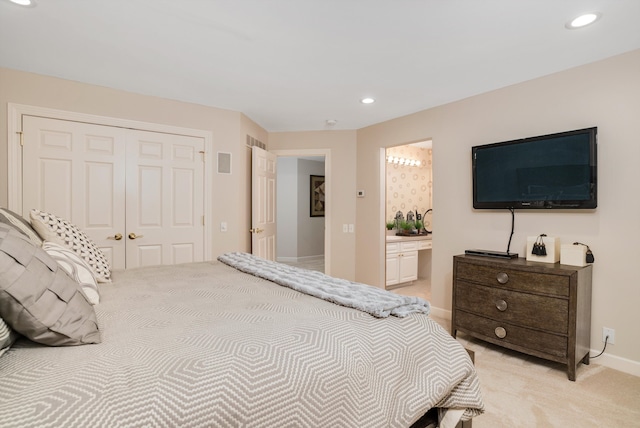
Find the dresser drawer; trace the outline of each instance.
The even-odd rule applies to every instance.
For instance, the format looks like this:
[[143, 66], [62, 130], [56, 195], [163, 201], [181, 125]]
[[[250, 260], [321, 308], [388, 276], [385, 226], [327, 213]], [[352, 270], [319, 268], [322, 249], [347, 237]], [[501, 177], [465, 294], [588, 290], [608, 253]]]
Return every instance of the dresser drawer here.
[[456, 308], [498, 321], [547, 331], [560, 334], [568, 334], [568, 324], [569, 303], [568, 299], [544, 296], [524, 293], [470, 283], [465, 281], [458, 281], [455, 288], [455, 302]]
[[560, 358], [566, 358], [568, 353], [568, 341], [567, 337], [538, 331], [478, 316], [462, 311], [458, 311], [456, 315], [456, 324], [454, 328], [463, 330], [473, 335], [480, 336], [480, 338], [506, 347], [513, 345], [531, 350], [533, 355], [539, 352]]
[[529, 271], [526, 271], [499, 266], [486, 266], [478, 264], [464, 263], [458, 263], [457, 268], [455, 273], [458, 280], [465, 280], [476, 283], [521, 291], [554, 295], [566, 297], [569, 296], [569, 276], [555, 275]]

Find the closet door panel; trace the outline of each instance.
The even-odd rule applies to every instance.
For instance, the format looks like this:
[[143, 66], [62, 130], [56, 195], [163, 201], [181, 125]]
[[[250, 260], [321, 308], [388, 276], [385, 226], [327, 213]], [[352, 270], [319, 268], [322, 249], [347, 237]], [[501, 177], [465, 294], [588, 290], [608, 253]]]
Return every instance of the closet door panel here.
[[200, 138], [135, 130], [63, 120], [23, 115], [23, 215], [27, 216], [32, 208], [48, 211], [72, 222], [82, 229], [101, 248], [114, 270], [141, 266], [202, 261], [204, 257], [204, 164], [203, 160], [204, 140]]
[[72, 198], [73, 192], [72, 179], [73, 175], [72, 168], [72, 161], [68, 159], [41, 158], [38, 165], [39, 173], [39, 181], [38, 185], [39, 191], [34, 200], [28, 200], [29, 211], [34, 208], [53, 213], [61, 217], [70, 219], [73, 214], [72, 205]]
[[162, 200], [164, 195], [163, 188], [163, 170], [162, 166], [157, 166], [139, 165], [137, 169], [137, 176], [138, 184], [136, 194], [132, 194], [130, 199], [132, 207], [138, 215], [136, 221], [130, 224], [146, 228], [154, 228], [161, 229], [163, 224], [163, 211], [162, 207], [167, 202]]
[[101, 248], [113, 268], [125, 268], [124, 242], [109, 238], [125, 231], [125, 200], [124, 195], [125, 173], [125, 129], [106, 126], [31, 116], [23, 116], [23, 215], [28, 217], [28, 212], [34, 208], [52, 213], [77, 225]]
[[127, 145], [128, 158], [127, 177], [127, 266], [143, 266], [159, 264], [171, 264], [200, 261], [204, 260], [204, 227], [203, 223], [204, 207], [203, 199], [204, 183], [204, 163], [200, 152], [204, 150], [204, 141], [200, 138], [140, 131], [131, 131]]

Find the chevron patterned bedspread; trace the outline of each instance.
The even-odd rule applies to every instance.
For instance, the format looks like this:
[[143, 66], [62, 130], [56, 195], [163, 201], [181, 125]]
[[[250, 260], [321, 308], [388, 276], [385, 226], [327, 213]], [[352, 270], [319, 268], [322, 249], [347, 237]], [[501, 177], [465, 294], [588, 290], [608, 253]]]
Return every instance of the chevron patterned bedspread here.
[[483, 406], [475, 370], [465, 350], [441, 327], [424, 314], [379, 319], [357, 310], [333, 304], [238, 271], [219, 262], [210, 262], [115, 271], [112, 283], [101, 285], [101, 303], [96, 307], [103, 343], [73, 347], [46, 347], [21, 339], [0, 358], [0, 426], [5, 427], [325, 427], [408, 427], [432, 407], [465, 408], [464, 419], [481, 413]]

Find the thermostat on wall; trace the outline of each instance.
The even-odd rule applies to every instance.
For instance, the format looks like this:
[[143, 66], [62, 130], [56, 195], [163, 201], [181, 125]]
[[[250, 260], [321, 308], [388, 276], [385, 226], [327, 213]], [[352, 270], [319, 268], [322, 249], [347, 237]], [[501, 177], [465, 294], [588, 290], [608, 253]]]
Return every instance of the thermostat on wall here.
[[357, 197], [359, 198], [363, 198], [365, 195], [365, 191], [363, 190], [357, 190]]

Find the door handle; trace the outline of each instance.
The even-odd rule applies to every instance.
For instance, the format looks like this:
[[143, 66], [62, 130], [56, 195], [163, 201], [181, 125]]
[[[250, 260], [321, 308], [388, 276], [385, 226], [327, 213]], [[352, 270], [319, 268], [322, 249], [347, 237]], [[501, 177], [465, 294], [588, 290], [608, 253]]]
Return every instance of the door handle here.
[[137, 235], [133, 232], [128, 235], [129, 239], [133, 239], [132, 240], [139, 238], [141, 238], [145, 235]]
[[113, 236], [108, 236], [107, 239], [111, 239], [119, 241], [120, 240], [123, 238], [122, 234], [118, 233], [117, 233]]
[[264, 231], [263, 229], [257, 228], [254, 228], [250, 229], [250, 232], [253, 233], [260, 233]]

